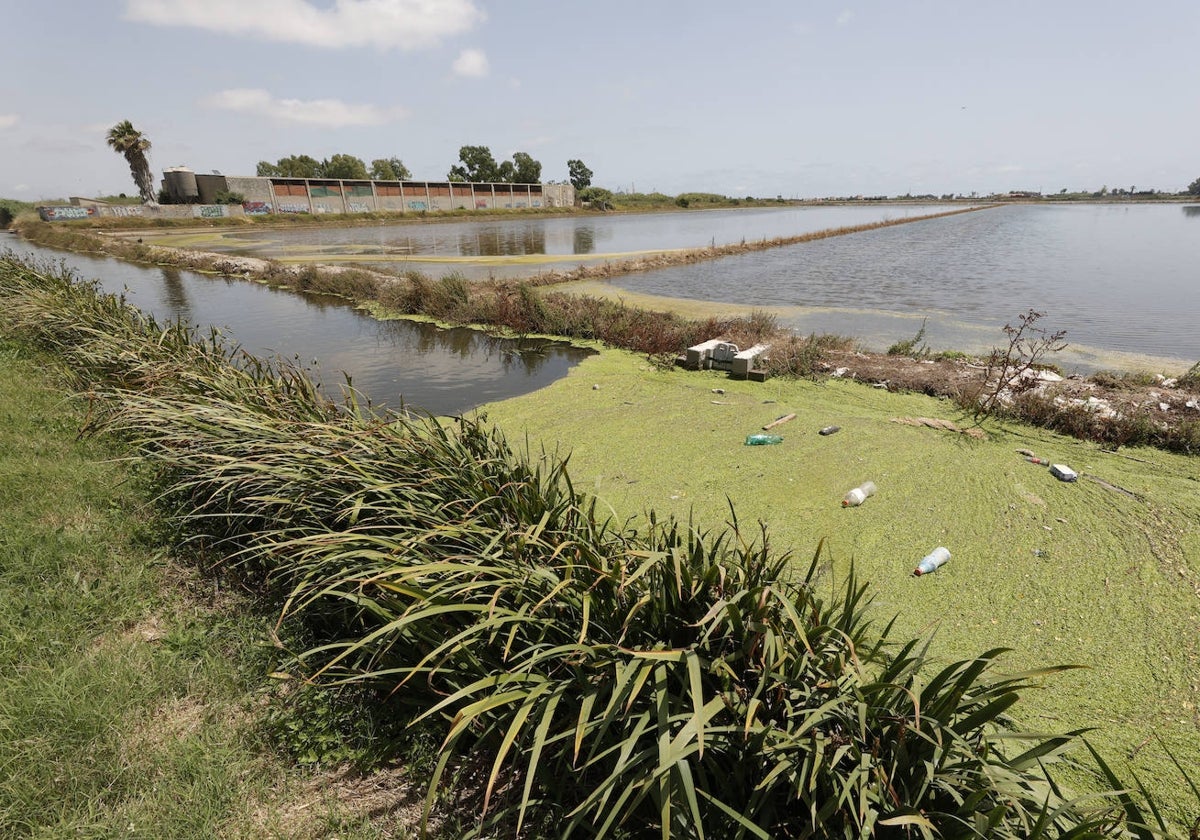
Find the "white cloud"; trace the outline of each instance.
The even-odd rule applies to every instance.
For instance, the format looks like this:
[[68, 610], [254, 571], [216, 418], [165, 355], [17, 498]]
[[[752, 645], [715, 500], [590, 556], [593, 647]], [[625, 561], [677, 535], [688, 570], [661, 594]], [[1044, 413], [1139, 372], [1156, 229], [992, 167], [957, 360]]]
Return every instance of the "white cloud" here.
[[471, 0], [338, 0], [320, 5], [310, 0], [127, 0], [125, 17], [130, 20], [154, 25], [193, 27], [221, 33], [331, 48], [369, 46], [410, 50], [434, 46], [444, 38], [466, 32], [486, 18], [486, 14]]
[[402, 107], [382, 108], [369, 104], [354, 104], [332, 99], [301, 100], [275, 97], [263, 89], [228, 89], [211, 95], [201, 100], [201, 105], [241, 113], [255, 114], [278, 120], [319, 125], [330, 128], [378, 125], [393, 121], [406, 115]]
[[840, 27], [848, 25], [854, 17], [853, 12], [848, 9], [841, 12], [836, 19], [836, 25]]
[[31, 191], [31, 186], [27, 184], [21, 183], [23, 184], [17, 184], [12, 188], [14, 192], [22, 193]]
[[489, 65], [487, 57], [483, 51], [475, 49], [465, 49], [459, 55], [452, 65], [453, 73], [458, 76], [474, 78], [482, 78], [487, 76], [489, 71]]
[[10, 128], [16, 125], [20, 121], [20, 117], [16, 114], [0, 114], [0, 130]]

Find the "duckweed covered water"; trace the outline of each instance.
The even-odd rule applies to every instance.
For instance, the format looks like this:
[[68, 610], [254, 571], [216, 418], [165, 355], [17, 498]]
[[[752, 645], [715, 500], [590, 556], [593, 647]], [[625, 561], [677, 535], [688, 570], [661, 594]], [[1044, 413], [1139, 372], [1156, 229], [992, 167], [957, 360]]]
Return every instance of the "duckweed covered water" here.
[[[1014, 648], [1005, 660], [1011, 669], [1070, 663], [1086, 667], [1051, 679], [1044, 692], [1028, 695], [1017, 709], [1027, 727], [1046, 731], [1098, 727], [1089, 738], [1117, 761], [1131, 755], [1142, 781], [1188, 808], [1189, 796], [1157, 738], [1186, 766], [1200, 766], [1200, 466], [1196, 459], [1149, 450], [1103, 452], [1093, 445], [1031, 428], [986, 424], [987, 439], [892, 422], [893, 418], [934, 417], [971, 425], [953, 403], [919, 395], [892, 394], [852, 382], [736, 382], [716, 373], [659, 372], [629, 354], [607, 352], [582, 363], [564, 379], [541, 391], [486, 407], [487, 416], [516, 441], [528, 434], [532, 446], [568, 453], [575, 486], [591, 490], [621, 519], [655, 509], [714, 526], [729, 520], [731, 502], [741, 523], [767, 522], [775, 548], [794, 550], [798, 565], [806, 563], [821, 539], [827, 540], [835, 578], [852, 564], [874, 587], [879, 622], [897, 616], [899, 635], [934, 633], [934, 650], [946, 659], [972, 656], [998, 645]], [[1080, 472], [1077, 483], [1062, 483], [1018, 454], [1020, 447]], [[912, 577], [914, 563], [939, 544], [948, 547], [954, 559], [932, 576]], [[744, 438], [781, 415], [795, 412], [796, 418], [771, 430], [784, 438], [778, 446], [746, 447]], [[875, 482], [879, 491], [859, 507], [841, 507], [845, 492], [867, 480]], [[817, 434], [832, 423], [842, 427], [837, 435]]]

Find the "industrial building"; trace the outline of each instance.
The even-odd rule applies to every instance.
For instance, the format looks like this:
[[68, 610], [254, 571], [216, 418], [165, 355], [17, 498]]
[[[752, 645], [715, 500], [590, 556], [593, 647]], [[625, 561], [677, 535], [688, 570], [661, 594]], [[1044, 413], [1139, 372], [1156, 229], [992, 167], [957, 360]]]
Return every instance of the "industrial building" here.
[[468, 209], [513, 209], [574, 206], [574, 189], [571, 184], [478, 183], [443, 181], [386, 181], [244, 176], [226, 176], [219, 173], [199, 174], [183, 166], [164, 170], [163, 186], [174, 203], [215, 205], [221, 193], [233, 193], [244, 197], [243, 211], [250, 214], [279, 213], [348, 214], [360, 212], [416, 213]]

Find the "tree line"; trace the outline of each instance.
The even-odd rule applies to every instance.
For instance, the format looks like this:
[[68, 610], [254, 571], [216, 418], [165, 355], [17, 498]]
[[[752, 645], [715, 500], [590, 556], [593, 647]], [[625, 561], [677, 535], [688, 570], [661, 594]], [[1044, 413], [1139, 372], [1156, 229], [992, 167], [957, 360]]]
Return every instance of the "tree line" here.
[[[347, 154], [336, 154], [321, 161], [307, 155], [291, 155], [274, 162], [260, 161], [255, 169], [258, 176], [319, 179], [391, 181], [413, 179], [413, 174], [399, 157], [374, 159], [369, 166], [360, 158]], [[488, 146], [467, 145], [460, 148], [458, 163], [450, 167], [445, 179], [456, 182], [497, 183], [541, 183], [542, 164], [526, 152], [515, 152], [511, 160], [497, 161]], [[568, 161], [569, 179], [578, 191], [591, 185], [592, 171], [578, 159]]]

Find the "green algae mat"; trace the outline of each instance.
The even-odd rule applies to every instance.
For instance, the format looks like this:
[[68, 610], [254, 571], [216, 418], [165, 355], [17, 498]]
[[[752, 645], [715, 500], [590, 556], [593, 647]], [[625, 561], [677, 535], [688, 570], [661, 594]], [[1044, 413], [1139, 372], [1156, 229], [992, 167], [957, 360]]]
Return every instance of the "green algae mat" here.
[[[1149, 789], [1191, 814], [1198, 807], [1163, 747], [1189, 768], [1200, 764], [1200, 459], [1144, 449], [1104, 451], [1095, 445], [1024, 426], [985, 422], [980, 437], [911, 421], [924, 417], [966, 430], [975, 424], [952, 401], [885, 391], [845, 380], [738, 382], [719, 372], [659, 371], [632, 354], [607, 351], [580, 364], [564, 379], [539, 392], [484, 407], [486, 418], [502, 428], [513, 445], [568, 454], [575, 486], [593, 493], [620, 519], [667, 512], [711, 530], [731, 521], [731, 506], [746, 534], [759, 519], [767, 525], [775, 551], [792, 551], [800, 569], [824, 539], [833, 582], [852, 566], [871, 584], [880, 625], [896, 617], [899, 638], [930, 635], [937, 658], [958, 659], [1000, 646], [1013, 649], [1000, 663], [1011, 670], [1068, 663], [1082, 667], [1050, 679], [1015, 708], [1025, 729], [1048, 732], [1094, 727], [1088, 737], [1111, 763], [1131, 766]], [[938, 545], [948, 548], [953, 558], [933, 575], [913, 577], [915, 564]], [[1018, 448], [1075, 469], [1080, 478], [1067, 484], [1020, 455]], [[778, 445], [746, 446], [745, 437], [788, 413], [796, 416], [770, 430], [784, 439]], [[842, 507], [844, 493], [869, 479], [879, 488], [861, 507]], [[823, 437], [818, 431], [833, 424], [841, 430]]]

